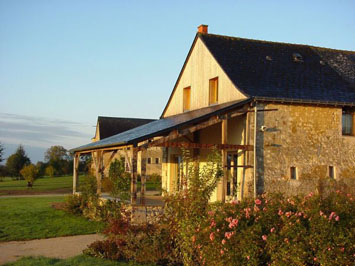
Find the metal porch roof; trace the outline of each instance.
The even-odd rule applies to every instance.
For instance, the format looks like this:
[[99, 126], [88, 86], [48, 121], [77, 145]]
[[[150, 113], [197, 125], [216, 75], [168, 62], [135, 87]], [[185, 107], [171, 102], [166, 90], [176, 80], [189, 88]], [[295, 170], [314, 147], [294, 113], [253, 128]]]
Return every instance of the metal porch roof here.
[[164, 135], [170, 131], [186, 125], [199, 122], [212, 116], [225, 113], [238, 107], [240, 107], [251, 101], [249, 97], [248, 99], [240, 100], [212, 106], [190, 111], [180, 114], [160, 119], [126, 131], [99, 141], [90, 143], [70, 150], [72, 152], [80, 152], [117, 146], [130, 145], [146, 140], [153, 137]]

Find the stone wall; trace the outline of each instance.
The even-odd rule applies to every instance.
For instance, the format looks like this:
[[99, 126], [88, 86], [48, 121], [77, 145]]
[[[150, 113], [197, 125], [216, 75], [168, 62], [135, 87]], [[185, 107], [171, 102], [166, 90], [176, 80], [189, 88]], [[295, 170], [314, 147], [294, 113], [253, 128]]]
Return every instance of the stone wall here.
[[[315, 190], [319, 184], [318, 178], [329, 180], [329, 166], [333, 166], [335, 170], [335, 180], [352, 185], [355, 178], [355, 136], [342, 136], [341, 128], [342, 118], [342, 108], [309, 105], [291, 104], [258, 104], [258, 109], [277, 109], [277, 111], [263, 112], [258, 113], [257, 130], [257, 184], [258, 192], [269, 191], [285, 191], [291, 194], [298, 193], [307, 193], [308, 191]], [[291, 180], [290, 167], [296, 167], [297, 171], [297, 180]], [[253, 117], [251, 120], [251, 138], [253, 138]], [[267, 126], [264, 131], [260, 130], [261, 126]]]

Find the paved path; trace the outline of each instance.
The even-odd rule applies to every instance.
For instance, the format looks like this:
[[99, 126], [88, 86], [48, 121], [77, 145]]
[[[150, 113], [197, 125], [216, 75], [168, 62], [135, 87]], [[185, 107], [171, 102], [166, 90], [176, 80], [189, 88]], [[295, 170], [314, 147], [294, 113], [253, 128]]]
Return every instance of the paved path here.
[[0, 200], [2, 198], [18, 198], [35, 197], [50, 197], [65, 196], [72, 195], [67, 193], [68, 194], [33, 194], [17, 195], [4, 195], [0, 196]]
[[15, 261], [24, 256], [42, 256], [54, 258], [67, 258], [82, 254], [82, 251], [90, 244], [95, 241], [104, 239], [103, 235], [95, 234], [85, 235], [62, 237], [35, 240], [23, 241], [0, 242], [0, 265], [6, 263]]

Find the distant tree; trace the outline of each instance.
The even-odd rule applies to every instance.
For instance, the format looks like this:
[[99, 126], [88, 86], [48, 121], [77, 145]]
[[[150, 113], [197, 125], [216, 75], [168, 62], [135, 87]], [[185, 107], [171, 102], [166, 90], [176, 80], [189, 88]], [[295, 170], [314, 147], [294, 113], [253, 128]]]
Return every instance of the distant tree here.
[[48, 166], [45, 170], [45, 172], [46, 176], [53, 177], [54, 177], [54, 170], [53, 166], [49, 165], [51, 166]]
[[3, 158], [4, 148], [1, 142], [0, 143], [0, 164], [3, 160]]
[[14, 154], [13, 154], [7, 159], [6, 166], [8, 173], [13, 177], [19, 177], [20, 175], [20, 170], [25, 166], [29, 165], [31, 162], [29, 158], [26, 154], [24, 149], [22, 145], [19, 145], [19, 146]]
[[62, 146], [51, 146], [45, 153], [45, 159], [49, 166], [51, 166], [54, 168], [55, 174], [59, 175], [66, 174], [70, 173], [72, 166], [70, 165], [71, 157], [66, 149]]
[[27, 186], [30, 187], [32, 187], [34, 182], [38, 177], [38, 170], [36, 166], [32, 164], [30, 164], [28, 165], [23, 167], [23, 168], [20, 172], [20, 173], [27, 182]]
[[38, 176], [41, 177], [45, 175], [45, 172], [47, 165], [48, 164], [41, 161], [38, 161], [36, 164], [36, 166], [38, 170]]

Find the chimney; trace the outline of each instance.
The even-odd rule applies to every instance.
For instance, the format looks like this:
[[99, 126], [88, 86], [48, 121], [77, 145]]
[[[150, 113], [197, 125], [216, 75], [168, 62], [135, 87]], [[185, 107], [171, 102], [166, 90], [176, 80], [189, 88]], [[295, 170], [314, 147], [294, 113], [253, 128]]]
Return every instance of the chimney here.
[[208, 25], [203, 25], [202, 23], [199, 27], [198, 25], [198, 33], [207, 34], [208, 34]]

